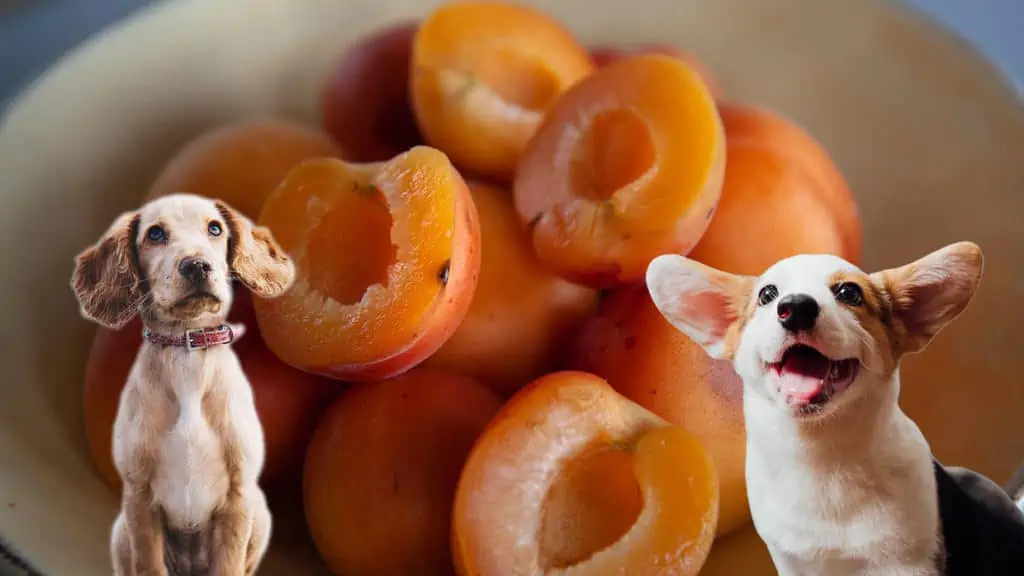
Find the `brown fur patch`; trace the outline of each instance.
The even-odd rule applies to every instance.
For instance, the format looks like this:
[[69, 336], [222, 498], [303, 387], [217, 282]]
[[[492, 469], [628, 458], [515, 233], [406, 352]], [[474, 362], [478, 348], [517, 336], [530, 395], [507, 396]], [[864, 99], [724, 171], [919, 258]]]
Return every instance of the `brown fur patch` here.
[[888, 350], [889, 354], [880, 355], [886, 364], [880, 368], [887, 373], [894, 369], [900, 354], [900, 346], [902, 330], [895, 325], [890, 300], [884, 287], [876, 284], [867, 274], [841, 271], [833, 274], [827, 280], [829, 286], [833, 291], [842, 283], [854, 283], [860, 288], [863, 295], [863, 303], [857, 307], [839, 303], [855, 315], [859, 324], [870, 336], [872, 341], [883, 350]]
[[294, 265], [274, 239], [267, 227], [255, 226], [245, 217], [219, 200], [216, 204], [229, 230], [228, 260], [234, 274], [251, 290], [262, 298], [272, 298], [280, 295], [291, 286], [295, 274]]
[[126, 213], [121, 215], [99, 241], [76, 256], [71, 285], [80, 304], [80, 310], [83, 316], [110, 328], [120, 328], [135, 316], [145, 297], [144, 283], [139, 271], [135, 242], [139, 225], [139, 216], [135, 213]]

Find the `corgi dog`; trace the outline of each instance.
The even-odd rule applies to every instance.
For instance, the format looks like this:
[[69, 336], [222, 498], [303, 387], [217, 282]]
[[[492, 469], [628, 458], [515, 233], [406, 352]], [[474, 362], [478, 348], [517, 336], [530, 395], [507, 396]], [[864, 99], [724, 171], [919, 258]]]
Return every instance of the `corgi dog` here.
[[947, 469], [935, 461], [923, 433], [899, 407], [899, 363], [905, 355], [920, 352], [944, 327], [966, 309], [981, 280], [984, 258], [978, 245], [960, 241], [904, 266], [870, 274], [834, 255], [800, 255], [781, 260], [757, 277], [730, 274], [677, 255], [658, 256], [649, 265], [645, 281], [656, 307], [671, 324], [699, 344], [711, 357], [730, 360], [743, 382], [743, 407], [747, 436], [745, 475], [753, 524], [781, 576], [822, 576], [869, 575], [902, 576], [1024, 574], [1024, 517], [1006, 493], [988, 479], [963, 469]]

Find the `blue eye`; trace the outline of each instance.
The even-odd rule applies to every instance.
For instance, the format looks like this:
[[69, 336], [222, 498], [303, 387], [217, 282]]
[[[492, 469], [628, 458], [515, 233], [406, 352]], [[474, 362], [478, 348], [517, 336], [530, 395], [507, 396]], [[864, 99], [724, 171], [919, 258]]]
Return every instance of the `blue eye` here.
[[222, 227], [220, 223], [215, 221], [211, 221], [208, 225], [208, 231], [211, 236], [220, 236], [222, 233]]
[[164, 242], [166, 239], [166, 232], [160, 225], [155, 225], [150, 227], [147, 231], [147, 237], [151, 242], [158, 243]]

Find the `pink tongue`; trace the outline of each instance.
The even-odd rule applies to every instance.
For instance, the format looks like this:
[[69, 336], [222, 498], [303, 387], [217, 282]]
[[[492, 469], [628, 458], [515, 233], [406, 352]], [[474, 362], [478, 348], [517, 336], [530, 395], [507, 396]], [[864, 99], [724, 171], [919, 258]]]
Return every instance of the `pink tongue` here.
[[795, 353], [788, 356], [780, 371], [781, 385], [781, 391], [785, 394], [801, 401], [808, 401], [820, 392], [823, 382], [831, 367], [831, 361], [822, 355], [816, 354]]

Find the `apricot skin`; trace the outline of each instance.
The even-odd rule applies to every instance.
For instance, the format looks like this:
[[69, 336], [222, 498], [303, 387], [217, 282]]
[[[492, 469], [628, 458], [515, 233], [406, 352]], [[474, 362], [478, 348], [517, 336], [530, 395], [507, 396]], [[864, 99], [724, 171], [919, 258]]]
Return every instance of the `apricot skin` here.
[[513, 191], [521, 223], [530, 231], [535, 252], [545, 265], [570, 280], [603, 289], [641, 281], [650, 260], [663, 253], [687, 253], [705, 231], [719, 197], [725, 166], [725, 137], [713, 98], [695, 72], [676, 58], [656, 53], [624, 58], [604, 67], [569, 89], [546, 117], [519, 164]]
[[[271, 197], [259, 223], [268, 227], [282, 246], [298, 261], [297, 280], [290, 292], [273, 300], [256, 299], [255, 306], [264, 339], [277, 356], [302, 370], [350, 382], [376, 381], [399, 375], [424, 361], [441, 347], [456, 330], [469, 309], [478, 279], [480, 262], [480, 233], [477, 211], [465, 183], [440, 151], [420, 146], [400, 155], [388, 163], [373, 165], [352, 165], [329, 159], [309, 161], [295, 168]], [[424, 306], [414, 305], [379, 284], [371, 287], [388, 305], [379, 309], [367, 306], [365, 297], [356, 304], [357, 308], [343, 307], [344, 322], [324, 311], [324, 297], [309, 286], [310, 271], [302, 253], [310, 248], [307, 215], [309, 203], [328, 202], [338, 194], [353, 193], [352, 188], [361, 182], [378, 190], [392, 190], [388, 203], [400, 202], [403, 221], [407, 226], [435, 226], [437, 212], [431, 202], [453, 202], [437, 213], [451, 211], [450, 228], [442, 232], [432, 228], [435, 240], [425, 242], [419, 239], [397, 248], [399, 253], [417, 254], [438, 252], [442, 247], [432, 244], [440, 234], [452, 249], [435, 269], [408, 272], [413, 266], [388, 266], [414, 284], [405, 295], [437, 294]], [[406, 203], [412, 197], [418, 203], [415, 214]], [[295, 286], [306, 285], [301, 294]], [[408, 229], [398, 234], [409, 237]]]
[[571, 368], [591, 372], [605, 379], [616, 391], [673, 424], [692, 432], [707, 446], [718, 472], [721, 496], [717, 535], [722, 536], [749, 522], [750, 515], [746, 497], [745, 473], [745, 432], [742, 409], [742, 383], [728, 362], [712, 360], [699, 346], [668, 323], [653, 304], [644, 285], [621, 288], [605, 296], [597, 314], [583, 324], [576, 337], [568, 362]]
[[411, 102], [417, 124], [428, 143], [443, 150], [462, 171], [494, 181], [507, 182], [512, 179], [518, 161], [545, 112], [566, 89], [593, 71], [594, 65], [587, 51], [563, 25], [532, 7], [506, 2], [469, 1], [448, 3], [434, 10], [420, 27], [414, 40], [411, 74]]
[[344, 392], [323, 417], [310, 444], [306, 460], [304, 488], [306, 515], [313, 539], [329, 568], [337, 574], [383, 575], [408, 574], [451, 574], [452, 568], [449, 541], [452, 507], [458, 476], [476, 437], [500, 407], [501, 399], [474, 379], [445, 371], [417, 368], [391, 380], [357, 385]]
[[527, 235], [518, 224], [510, 192], [486, 184], [470, 182], [470, 190], [480, 218], [481, 236], [481, 262], [480, 275], [468, 314], [451, 337], [424, 365], [450, 369], [473, 376], [504, 397], [555, 366], [577, 325], [597, 309], [598, 294], [595, 290], [567, 281], [541, 265], [534, 254]]
[[[336, 393], [337, 385], [286, 366], [271, 354], [262, 343], [254, 323], [247, 323], [245, 335], [233, 345], [251, 384], [258, 414], [264, 431], [266, 458], [260, 482], [266, 486], [284, 485], [298, 481], [301, 471], [301, 456], [312, 433], [314, 424], [325, 404]], [[97, 328], [86, 366], [83, 390], [83, 409], [85, 432], [90, 454], [103, 482], [119, 493], [121, 489], [121, 481], [112, 462], [113, 426], [121, 394], [141, 343], [141, 323], [137, 318], [119, 330]], [[231, 321], [236, 323], [252, 313], [245, 311], [247, 298], [233, 307]]]
[[262, 119], [235, 122], [222, 125], [201, 134], [181, 148], [167, 163], [148, 192], [147, 200], [174, 193], [185, 192], [222, 200], [253, 220], [258, 219], [264, 201], [291, 169], [303, 160], [320, 157], [342, 157], [343, 153], [326, 134], [306, 125], [280, 119]]
[[832, 253], [858, 264], [861, 256], [861, 225], [856, 204], [841, 174], [825, 150], [808, 134], [796, 125], [771, 112], [734, 104], [721, 103], [719, 107], [725, 128], [728, 147], [726, 173], [719, 205], [709, 227], [689, 256], [703, 263], [732, 273], [758, 275], [778, 260], [801, 253]]
[[384, 161], [422, 142], [409, 103], [409, 74], [412, 42], [419, 23], [407, 23], [386, 28], [359, 39], [346, 49], [329, 73], [321, 104], [324, 128], [346, 153], [346, 159], [356, 162]]

